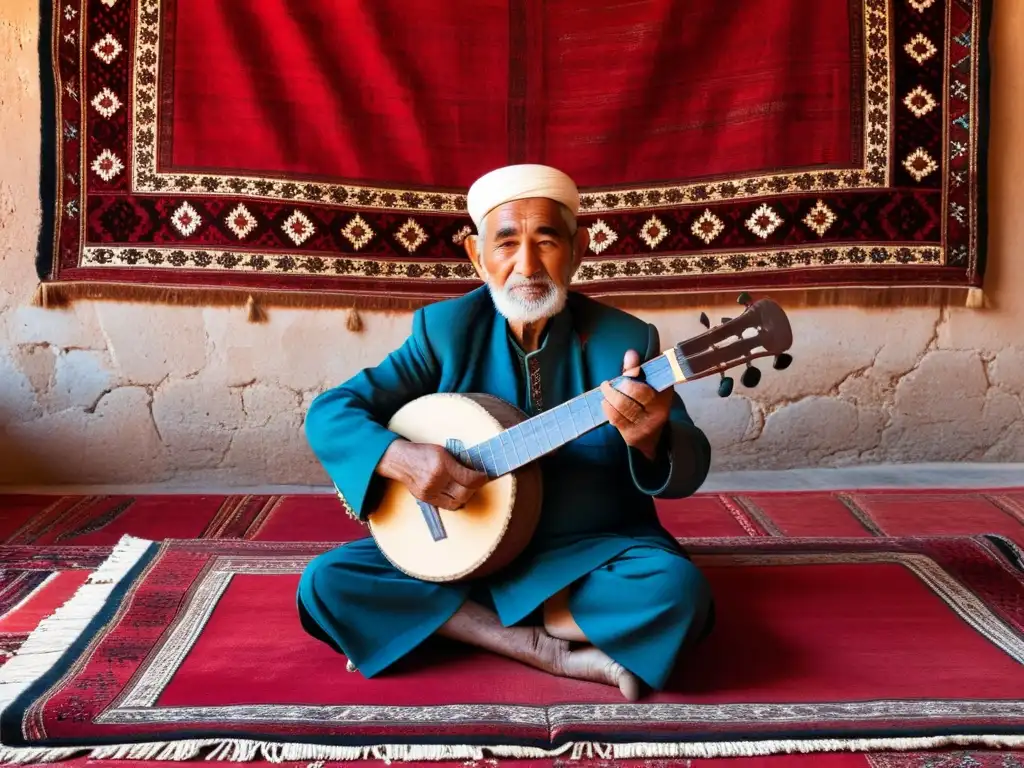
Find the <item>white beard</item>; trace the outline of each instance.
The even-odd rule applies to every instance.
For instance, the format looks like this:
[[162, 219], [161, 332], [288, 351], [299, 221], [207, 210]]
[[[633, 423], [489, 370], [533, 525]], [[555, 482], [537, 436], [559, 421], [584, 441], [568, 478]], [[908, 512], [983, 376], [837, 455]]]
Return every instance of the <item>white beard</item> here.
[[[564, 308], [567, 298], [567, 289], [558, 287], [546, 274], [540, 278], [527, 278], [512, 272], [502, 288], [496, 288], [487, 275], [487, 283], [492, 299], [498, 312], [510, 322], [533, 323], [555, 316]], [[515, 288], [526, 285], [538, 285], [546, 287], [546, 293], [538, 299], [527, 299], [519, 295]]]

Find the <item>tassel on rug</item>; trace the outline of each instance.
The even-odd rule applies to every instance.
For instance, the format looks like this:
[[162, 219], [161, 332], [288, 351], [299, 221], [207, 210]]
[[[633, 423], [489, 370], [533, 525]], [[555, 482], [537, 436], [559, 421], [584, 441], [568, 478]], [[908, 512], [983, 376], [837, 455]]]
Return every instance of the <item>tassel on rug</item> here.
[[252, 295], [250, 295], [246, 302], [247, 318], [249, 323], [265, 323], [269, 321], [268, 315]]
[[362, 319], [357, 309], [353, 307], [348, 310], [346, 325], [348, 331], [355, 333], [362, 331], [363, 327]]

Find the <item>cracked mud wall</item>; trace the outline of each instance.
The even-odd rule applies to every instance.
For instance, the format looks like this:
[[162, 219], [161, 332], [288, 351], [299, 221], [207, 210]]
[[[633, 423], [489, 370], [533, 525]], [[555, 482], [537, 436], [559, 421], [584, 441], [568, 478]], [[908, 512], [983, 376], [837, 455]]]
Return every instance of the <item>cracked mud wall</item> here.
[[[269, 325], [250, 325], [242, 309], [207, 309], [82, 302], [65, 311], [45, 311], [28, 306], [36, 284], [33, 261], [40, 211], [37, 197], [39, 100], [37, 57], [37, 0], [5, 0], [0, 7], [0, 336], [0, 484], [81, 483], [245, 486], [270, 483], [321, 484], [326, 479], [306, 445], [301, 423], [312, 397], [399, 345], [411, 326], [408, 313], [363, 313], [364, 330], [357, 335], [346, 330], [344, 313], [273, 310]], [[795, 310], [791, 314], [796, 336], [793, 367], [781, 374], [766, 368], [761, 387], [719, 400], [714, 381], [698, 381], [681, 389], [692, 414], [713, 440], [716, 469], [780, 468], [920, 461], [1024, 461], [1024, 1], [996, 0], [993, 55], [990, 269], [986, 290], [997, 308], [981, 312], [958, 308], [865, 311], [841, 308]], [[641, 312], [659, 326], [664, 341], [681, 339], [700, 330], [696, 311]], [[734, 305], [706, 308], [712, 318], [735, 314]]]

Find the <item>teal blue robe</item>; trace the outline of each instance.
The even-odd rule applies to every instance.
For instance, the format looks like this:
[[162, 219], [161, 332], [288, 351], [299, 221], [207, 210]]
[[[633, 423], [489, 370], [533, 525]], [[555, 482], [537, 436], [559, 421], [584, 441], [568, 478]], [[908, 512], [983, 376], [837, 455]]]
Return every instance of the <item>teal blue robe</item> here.
[[[537, 621], [543, 601], [570, 586], [569, 609], [589, 640], [653, 688], [662, 689], [682, 648], [709, 631], [714, 612], [708, 583], [656, 517], [654, 498], [678, 498], [693, 494], [705, 480], [710, 464], [710, 445], [676, 393], [655, 462], [625, 444], [617, 429], [607, 423], [541, 459], [544, 494], [540, 524], [529, 547], [509, 568], [478, 582], [436, 584], [412, 579], [389, 565], [370, 537], [346, 544], [316, 558], [303, 573], [297, 595], [299, 615], [308, 632], [345, 654], [366, 678], [382, 672], [437, 631], [470, 596], [494, 609], [505, 626]], [[402, 404], [434, 392], [486, 393], [507, 400], [532, 416], [621, 375], [625, 351], [635, 349], [645, 361], [662, 352], [656, 327], [629, 314], [572, 292], [564, 310], [549, 322], [539, 349], [524, 355], [483, 287], [458, 298], [433, 304], [414, 312], [412, 332], [403, 345], [380, 363], [316, 397], [307, 414], [306, 433], [311, 447], [337, 488], [349, 514], [363, 521], [372, 509], [380, 479], [374, 470], [396, 435], [384, 426]]]

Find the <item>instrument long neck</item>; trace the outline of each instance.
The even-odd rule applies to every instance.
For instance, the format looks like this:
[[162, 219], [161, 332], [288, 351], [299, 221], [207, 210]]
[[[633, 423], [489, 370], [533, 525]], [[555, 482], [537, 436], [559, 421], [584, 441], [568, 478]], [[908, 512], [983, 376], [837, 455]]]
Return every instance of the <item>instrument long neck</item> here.
[[[604, 397], [598, 387], [503, 431], [488, 440], [456, 452], [455, 456], [463, 463], [485, 473], [493, 478], [509, 473], [557, 449], [607, 422], [602, 406]], [[659, 355], [641, 366], [640, 378], [659, 392], [674, 386], [677, 379], [667, 358], [663, 355]], [[614, 387], [626, 377], [619, 377], [611, 381]]]

